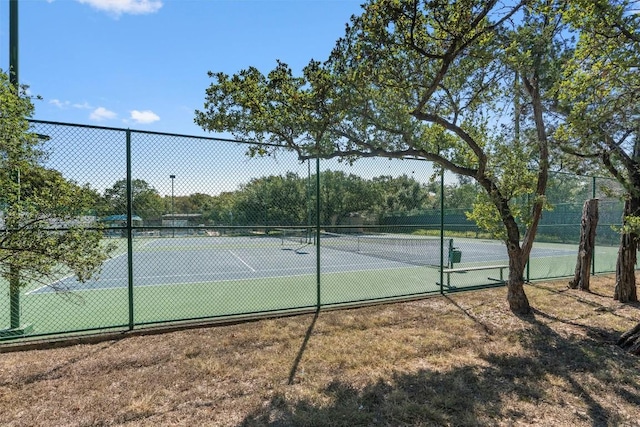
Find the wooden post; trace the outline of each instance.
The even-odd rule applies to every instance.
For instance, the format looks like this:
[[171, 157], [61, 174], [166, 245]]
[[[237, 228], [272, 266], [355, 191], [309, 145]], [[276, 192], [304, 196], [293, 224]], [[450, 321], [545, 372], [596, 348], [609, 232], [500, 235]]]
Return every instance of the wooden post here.
[[590, 199], [585, 202], [581, 222], [581, 227], [579, 248], [574, 278], [569, 284], [570, 288], [589, 291], [590, 278], [591, 272], [591, 265], [595, 243], [596, 229], [598, 221], [598, 199]]

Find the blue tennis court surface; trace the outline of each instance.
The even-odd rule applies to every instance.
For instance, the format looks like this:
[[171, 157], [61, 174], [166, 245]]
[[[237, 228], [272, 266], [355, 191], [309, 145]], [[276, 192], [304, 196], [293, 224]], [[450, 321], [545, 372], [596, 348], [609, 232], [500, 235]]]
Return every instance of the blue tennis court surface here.
[[[300, 242], [286, 242], [276, 236], [203, 236], [189, 237], [136, 239], [132, 258], [134, 286], [139, 287], [256, 280], [256, 285], [260, 285], [260, 279], [315, 275], [317, 271], [317, 260], [316, 245]], [[437, 268], [415, 265], [414, 261], [406, 262], [389, 259], [369, 253], [356, 253], [330, 243], [324, 246], [321, 238], [320, 264], [322, 274], [369, 272], [384, 270], [404, 269], [402, 275], [409, 268], [436, 270]], [[127, 287], [128, 281], [128, 257], [126, 253], [115, 256], [105, 262], [99, 276], [85, 283], [80, 283], [73, 277], [68, 277], [29, 293], [51, 292], [54, 288], [78, 291], [107, 289]], [[507, 258], [504, 242], [470, 239], [456, 239], [453, 244], [462, 251], [462, 265], [481, 265], [485, 263], [506, 262]], [[576, 256], [575, 247], [560, 248], [533, 248], [532, 258]], [[429, 255], [430, 259], [440, 258], [439, 239], [431, 239], [435, 242]]]

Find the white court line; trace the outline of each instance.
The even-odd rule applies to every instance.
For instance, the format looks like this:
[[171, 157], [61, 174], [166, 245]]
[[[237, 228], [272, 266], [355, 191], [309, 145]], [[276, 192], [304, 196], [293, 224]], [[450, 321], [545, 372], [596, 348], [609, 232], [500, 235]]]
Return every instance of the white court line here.
[[53, 288], [53, 287], [56, 283], [61, 282], [67, 279], [75, 276], [75, 274], [70, 274], [53, 282], [50, 284], [44, 285], [36, 289], [34, 289], [25, 293], [24, 295], [29, 295], [35, 293], [36, 293], [41, 290], [47, 288]]
[[[142, 288], [149, 288], [169, 286], [198, 285], [205, 285], [243, 281], [249, 282], [254, 281], [263, 281], [266, 279], [284, 279], [302, 277], [307, 277], [315, 275], [315, 273], [306, 273], [302, 274], [284, 275], [277, 276], [259, 277], [240, 279], [236, 278], [210, 281], [180, 282], [172, 283], [163, 283], [144, 285], [135, 285], [135, 287]], [[328, 275], [346, 273], [375, 272], [376, 271], [387, 271], [391, 268], [378, 268], [374, 269], [367, 269], [348, 271], [327, 272], [321, 273], [324, 275]], [[80, 292], [101, 291], [125, 289], [128, 287], [115, 286], [113, 287], [106, 287], [87, 289], [76, 289], [71, 292]], [[413, 267], [405, 267], [411, 269], [420, 267]]]
[[[56, 280], [50, 284], [44, 285], [38, 288], [25, 293], [24, 295], [29, 295], [35, 293], [41, 293], [38, 291], [40, 291], [46, 288], [52, 288], [53, 285], [75, 276], [76, 275], [72, 273], [72, 274], [66, 276], [60, 279]], [[127, 255], [127, 251], [123, 253], [115, 256], [106, 260], [103, 265], [111, 261], [121, 257]]]
[[[419, 266], [406, 265], [397, 266], [397, 262], [381, 263], [362, 263], [362, 265], [376, 265], [381, 268], [372, 268], [368, 269], [339, 271], [348, 273], [355, 272], [385, 270], [397, 268], [422, 268]], [[153, 275], [135, 276], [134, 280], [149, 279], [167, 279], [179, 277], [195, 277], [210, 276], [210, 273], [198, 273], [194, 274], [183, 274], [161, 275]], [[283, 268], [266, 269], [259, 270], [259, 272], [280, 272], [284, 270], [290, 271], [303, 270], [308, 270], [315, 267], [315, 266], [307, 266]], [[100, 282], [120, 282], [128, 280], [127, 276], [104, 278], [99, 279]], [[329, 266], [335, 268], [340, 268], [354, 266], [350, 263], [348, 264], [333, 264]], [[278, 278], [291, 276], [285, 275], [280, 276], [271, 276], [261, 277], [261, 279], [274, 277]], [[222, 280], [213, 280], [219, 282], [229, 280], [250, 280], [248, 279], [226, 279]], [[36, 290], [29, 291], [32, 292], [51, 286], [46, 285]], [[220, 273], [228, 273], [232, 274], [236, 271], [224, 271]], [[324, 271], [322, 274], [336, 273]], [[258, 272], [258, 271], [252, 268], [253, 272]], [[143, 286], [153, 286], [151, 285], [140, 285]], [[249, 268], [250, 268], [245, 262], [244, 264]], [[193, 282], [184, 282], [187, 283], [195, 283]], [[388, 267], [380, 267], [386, 265]], [[315, 274], [315, 270], [311, 273]], [[68, 277], [74, 277], [72, 275]]]
[[[194, 284], [200, 284], [219, 283], [241, 281], [255, 281], [269, 279], [277, 279], [299, 277], [305, 277], [316, 272], [311, 273], [293, 274], [262, 277], [244, 278], [234, 278], [218, 280], [197, 281], [193, 281], [170, 283], [162, 283], [143, 285], [133, 285], [137, 287], [155, 287]], [[370, 263], [365, 262], [360, 265], [376, 265], [377, 268], [368, 268], [355, 270], [323, 271], [322, 275], [330, 275], [334, 274], [385, 271], [396, 269], [415, 269], [424, 268], [423, 266], [407, 265], [395, 261], [375, 262], [371, 261]], [[191, 277], [206, 276], [210, 273], [198, 273], [196, 274], [158, 275], [136, 276], [135, 279], [151, 279], [179, 277]], [[87, 288], [72, 289], [73, 292], [81, 292], [107, 290], [118, 289], [122, 289], [122, 286], [111, 286], [113, 287]], [[102, 282], [118, 282], [127, 281], [127, 276], [114, 278], [98, 279]], [[326, 267], [335, 268], [352, 267], [353, 263], [330, 264]], [[230, 250], [228, 251], [253, 272], [258, 272]], [[308, 266], [286, 268], [285, 271], [307, 270], [311, 267]], [[25, 294], [26, 295], [33, 294], [46, 288], [50, 288], [50, 285], [46, 285]], [[282, 268], [260, 270], [260, 272], [282, 272]], [[111, 259], [114, 259], [127, 254], [125, 253]], [[222, 273], [235, 273], [232, 271], [226, 271]], [[60, 279], [54, 283], [64, 279]]]
[[248, 268], [253, 272], [256, 272], [256, 270], [252, 267], [236, 254], [233, 251], [229, 250], [228, 249], [229, 253], [230, 253], [244, 265]]
[[[369, 265], [382, 266], [389, 265], [386, 267], [382, 267], [374, 269], [353, 270], [339, 271], [340, 272], [354, 272], [382, 270], [397, 268], [421, 268], [418, 266], [408, 265], [397, 266], [398, 262], [391, 261], [381, 263], [377, 262], [365, 263], [361, 263], [361, 265]], [[180, 277], [193, 277], [210, 276], [210, 273], [183, 274], [159, 275], [152, 275], [136, 276], [133, 278], [137, 280], [144, 279], [166, 279]], [[286, 268], [262, 269], [259, 272], [280, 272], [284, 270], [290, 271], [303, 270], [307, 270], [311, 268], [315, 268], [315, 265], [311, 266], [291, 267]], [[129, 278], [126, 276], [120, 276], [122, 277], [102, 278], [98, 280], [101, 282], [118, 282], [125, 281]], [[345, 264], [333, 264], [329, 266], [335, 268], [352, 267], [353, 263], [349, 263]], [[235, 273], [235, 271], [224, 271], [221, 273]], [[268, 277], [289, 277], [287, 276], [265, 276]], [[44, 285], [41, 289], [51, 285]], [[257, 270], [253, 269], [253, 272], [258, 272]], [[151, 285], [142, 285], [146, 287]], [[245, 263], [246, 266], [250, 268], [247, 264]], [[72, 275], [67, 277], [74, 277]], [[29, 292], [35, 292], [35, 290]]]

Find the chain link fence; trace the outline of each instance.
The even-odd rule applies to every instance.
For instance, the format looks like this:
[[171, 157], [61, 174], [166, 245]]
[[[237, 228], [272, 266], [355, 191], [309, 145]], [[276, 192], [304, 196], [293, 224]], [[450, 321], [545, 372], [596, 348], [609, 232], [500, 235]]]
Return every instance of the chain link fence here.
[[[148, 325], [284, 313], [381, 300], [392, 300], [501, 284], [508, 260], [504, 243], [481, 231], [468, 217], [479, 191], [476, 185], [451, 173], [441, 173], [428, 162], [415, 160], [361, 159], [352, 164], [333, 160], [299, 161], [296, 154], [284, 151], [265, 157], [248, 157], [248, 145], [229, 140], [38, 121], [31, 123], [43, 142], [42, 168], [57, 171], [92, 201], [81, 214], [84, 227], [101, 234], [99, 244], [109, 254], [98, 273], [85, 281], [61, 266], [54, 275], [34, 277], [21, 274], [19, 294], [11, 293], [9, 279], [0, 278], [0, 330], [5, 330], [2, 340], [138, 328]], [[582, 206], [587, 198], [600, 198], [600, 219], [593, 273], [614, 272], [622, 211], [621, 192], [614, 180], [568, 175], [553, 175], [548, 189], [550, 209], [545, 211], [527, 270], [527, 280], [572, 276], [576, 262]], [[67, 221], [45, 230], [55, 236], [72, 228]], [[24, 174], [16, 187], [26, 196], [29, 190]], [[12, 231], [2, 222], [3, 234]]]

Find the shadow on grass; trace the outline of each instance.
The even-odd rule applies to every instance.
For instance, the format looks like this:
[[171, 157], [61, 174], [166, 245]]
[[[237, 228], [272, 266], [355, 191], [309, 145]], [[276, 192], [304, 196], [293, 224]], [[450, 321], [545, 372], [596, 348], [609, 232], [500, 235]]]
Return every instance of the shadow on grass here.
[[323, 390], [323, 394], [334, 402], [330, 405], [319, 407], [306, 400], [291, 402], [282, 394], [274, 395], [267, 406], [247, 416], [240, 426], [358, 426], [381, 425], [476, 425], [481, 424], [476, 414], [480, 407], [484, 413], [498, 411], [500, 404], [500, 398], [496, 393], [486, 392], [482, 377], [470, 367], [463, 367], [447, 373], [423, 370], [410, 374], [397, 373], [388, 382], [380, 379], [366, 386], [362, 389], [358, 389], [347, 383], [337, 380], [331, 383]]
[[[276, 394], [262, 407], [246, 416], [240, 426], [349, 426], [478, 425], [497, 424], [505, 421], [530, 423], [531, 413], [520, 409], [524, 403], [531, 405], [545, 404], [554, 407], [574, 407], [563, 411], [569, 422], [593, 426], [622, 425], [630, 421], [610, 406], [606, 407], [600, 402], [616, 399], [640, 407], [640, 385], [637, 379], [638, 361], [630, 356], [616, 351], [610, 339], [616, 335], [613, 331], [588, 328], [586, 336], [564, 338], [538, 317], [583, 327], [537, 311], [534, 315], [523, 318], [530, 326], [514, 334], [514, 338], [526, 351], [513, 356], [507, 351], [486, 354], [478, 364], [461, 366], [445, 371], [422, 369], [411, 373], [397, 372], [387, 379], [372, 379], [369, 384], [358, 388], [338, 378], [326, 386], [320, 393], [331, 403], [322, 406], [308, 399], [294, 399], [283, 393]], [[307, 337], [301, 351], [306, 347]]]
[[292, 385], [295, 379], [299, 364], [306, 350], [307, 345], [315, 327], [320, 311], [316, 310], [315, 314], [309, 327], [306, 332], [305, 337], [292, 366], [289, 376], [287, 384]]

